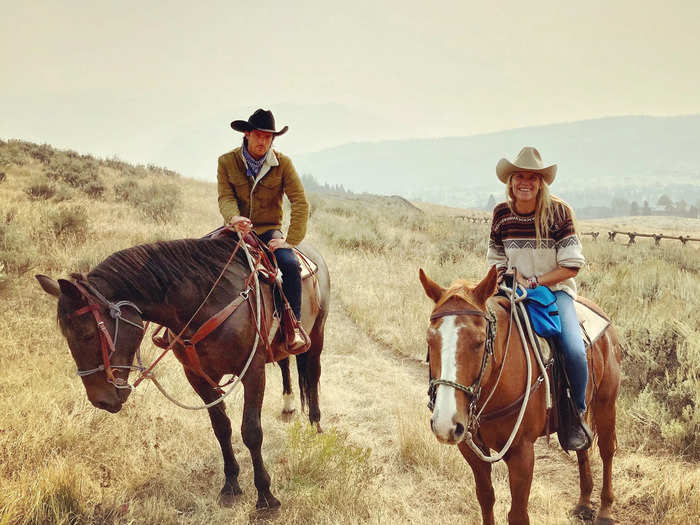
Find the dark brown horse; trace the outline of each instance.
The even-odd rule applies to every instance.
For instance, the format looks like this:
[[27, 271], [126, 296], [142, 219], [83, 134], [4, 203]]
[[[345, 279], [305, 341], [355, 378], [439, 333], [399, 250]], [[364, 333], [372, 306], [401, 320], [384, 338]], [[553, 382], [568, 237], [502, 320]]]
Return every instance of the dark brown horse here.
[[[493, 508], [495, 499], [491, 478], [491, 463], [482, 459], [492, 450], [503, 450], [517, 421], [527, 381], [534, 386], [537, 381], [538, 369], [535, 365], [528, 379], [525, 352], [516, 328], [509, 340], [510, 302], [504, 298], [493, 296], [497, 286], [497, 273], [494, 266], [480, 284], [458, 281], [446, 290], [430, 279], [420, 270], [420, 279], [426, 293], [435, 303], [427, 335], [431, 377], [439, 378], [431, 427], [439, 442], [457, 445], [473, 472], [484, 524], [494, 524]], [[615, 331], [610, 325], [589, 351], [589, 375], [587, 403], [591, 409], [603, 465], [603, 482], [600, 507], [596, 524], [612, 523], [610, 516], [613, 501], [612, 480], [612, 461], [616, 446], [615, 423], [615, 404], [619, 388], [621, 351]], [[533, 389], [524, 413], [521, 424], [504, 456], [508, 469], [512, 502], [508, 517], [509, 524], [529, 524], [528, 503], [534, 464], [534, 441], [556, 427], [547, 425], [545, 388]], [[577, 452], [580, 478], [580, 496], [573, 513], [588, 518], [593, 516], [591, 505], [592, 479], [587, 450]], [[474, 421], [472, 408], [480, 409], [495, 385], [502, 366], [500, 380], [479, 421]], [[528, 344], [528, 350], [534, 363], [535, 358]], [[601, 314], [598, 307], [587, 301]]]
[[[58, 298], [58, 322], [79, 370], [89, 399], [94, 406], [112, 412], [120, 411], [131, 390], [117, 387], [128, 381], [129, 371], [143, 335], [142, 321], [152, 321], [179, 333], [208, 293], [234, 249], [235, 241], [229, 238], [213, 239], [189, 239], [138, 246], [115, 253], [94, 268], [87, 276], [73, 275], [72, 279], [55, 281], [45, 276], [37, 276], [43, 290]], [[310, 280], [304, 281], [302, 323], [311, 337], [311, 347], [306, 353], [296, 356], [302, 405], [308, 407], [310, 422], [319, 425], [318, 387], [321, 370], [320, 361], [330, 294], [329, 274], [323, 258], [308, 244], [301, 248], [318, 267], [317, 291]], [[216, 383], [226, 374], [239, 375], [249, 357], [256, 335], [256, 323], [246, 302], [196, 346], [202, 370]], [[261, 456], [262, 432], [260, 418], [265, 386], [266, 351], [261, 342], [242, 379], [244, 394], [242, 437], [251, 454], [258, 497], [256, 506], [260, 508], [280, 506], [270, 490], [270, 479]], [[236, 259], [225, 271], [220, 282], [181, 337], [185, 340], [199, 327], [243, 292], [250, 271], [245, 263]], [[232, 505], [241, 491], [238, 481], [239, 466], [234, 456], [231, 441], [231, 425], [222, 402], [208, 409], [212, 427], [223, 453], [225, 482], [218, 498], [223, 505]], [[215, 401], [220, 395], [202, 376], [186, 366], [184, 372], [190, 384], [205, 403]], [[100, 367], [105, 361], [102, 348], [105, 336], [100, 335], [98, 320], [114, 341], [115, 349], [109, 360], [114, 380]], [[271, 287], [260, 282], [269, 320], [272, 302]], [[91, 306], [84, 291], [88, 287], [103, 297]], [[285, 394], [289, 395], [289, 366], [286, 360], [282, 368], [285, 379]], [[182, 363], [187, 363], [183, 347], [177, 343], [173, 350]], [[285, 409], [290, 410], [287, 399]]]

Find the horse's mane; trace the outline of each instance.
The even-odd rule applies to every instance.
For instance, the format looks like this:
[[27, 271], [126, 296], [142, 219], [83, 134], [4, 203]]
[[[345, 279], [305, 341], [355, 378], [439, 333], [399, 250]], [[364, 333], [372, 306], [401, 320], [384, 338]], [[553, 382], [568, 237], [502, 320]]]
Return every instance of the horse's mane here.
[[435, 310], [451, 299], [458, 298], [463, 300], [471, 305], [477, 305], [478, 303], [472, 292], [476, 285], [475, 283], [464, 279], [458, 279], [453, 283], [452, 283], [435, 305]]
[[89, 280], [105, 280], [111, 287], [115, 297], [141, 298], [153, 301], [162, 301], [169, 287], [186, 281], [192, 281], [203, 288], [210, 287], [219, 275], [224, 265], [231, 255], [236, 243], [229, 237], [219, 239], [183, 239], [136, 246], [116, 252], [95, 267], [87, 276]]

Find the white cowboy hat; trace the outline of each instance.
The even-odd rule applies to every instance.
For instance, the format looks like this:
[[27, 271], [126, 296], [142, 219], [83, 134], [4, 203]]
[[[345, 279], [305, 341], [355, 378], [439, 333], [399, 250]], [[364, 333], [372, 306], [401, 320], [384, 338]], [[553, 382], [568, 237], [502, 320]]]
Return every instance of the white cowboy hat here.
[[544, 181], [549, 185], [554, 181], [557, 170], [556, 164], [545, 167], [538, 151], [533, 147], [524, 147], [512, 163], [504, 158], [500, 159], [496, 167], [496, 172], [500, 181], [507, 185], [510, 176], [513, 172], [524, 171], [541, 174]]

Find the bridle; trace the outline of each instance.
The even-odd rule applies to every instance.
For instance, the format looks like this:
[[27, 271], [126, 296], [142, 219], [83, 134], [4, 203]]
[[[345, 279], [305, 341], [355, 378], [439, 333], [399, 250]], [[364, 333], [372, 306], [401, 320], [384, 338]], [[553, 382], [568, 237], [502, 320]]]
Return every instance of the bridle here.
[[487, 324], [486, 329], [486, 337], [479, 375], [471, 385], [465, 386], [459, 383], [439, 378], [430, 380], [428, 393], [430, 401], [428, 406], [432, 412], [434, 405], [434, 400], [437, 386], [442, 385], [448, 386], [465, 393], [469, 399], [469, 409], [470, 421], [481, 393], [481, 382], [484, 376], [489, 359], [494, 357], [494, 344], [496, 336], [496, 318], [493, 312], [488, 307], [485, 313], [479, 310], [467, 309], [446, 310], [433, 313], [430, 317], [431, 322], [444, 317], [453, 316], [468, 315], [482, 317], [486, 320]]
[[[84, 377], [104, 370], [108, 382], [118, 389], [134, 389], [126, 380], [114, 376], [114, 369], [144, 369], [140, 366], [124, 365], [111, 365], [111, 359], [116, 351], [119, 331], [119, 320], [144, 331], [144, 326], [123, 317], [121, 310], [122, 306], [128, 306], [134, 309], [141, 315], [141, 310], [133, 303], [129, 301], [110, 302], [93, 286], [85, 280], [79, 281], [75, 279], [72, 282], [88, 304], [72, 312], [68, 317], [77, 317], [91, 312], [97, 325], [101, 348], [101, 352], [103, 363], [96, 368], [85, 370], [77, 369], [77, 376]], [[106, 327], [100, 312], [101, 307], [107, 307], [110, 315], [115, 321], [115, 330], [113, 339]]]

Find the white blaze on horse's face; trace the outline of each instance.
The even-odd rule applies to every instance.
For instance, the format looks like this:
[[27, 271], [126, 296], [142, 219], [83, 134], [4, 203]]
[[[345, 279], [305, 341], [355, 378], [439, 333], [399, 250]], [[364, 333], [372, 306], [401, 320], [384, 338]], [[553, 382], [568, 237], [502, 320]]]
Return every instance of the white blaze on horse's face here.
[[[459, 421], [457, 398], [457, 390], [450, 386], [441, 384], [437, 386], [435, 405], [431, 421], [431, 427], [438, 440], [453, 444], [462, 439], [464, 431], [464, 427]], [[461, 326], [456, 324], [456, 316], [445, 316], [437, 330], [429, 328], [439, 334], [440, 344], [440, 379], [457, 383], [457, 351]]]

